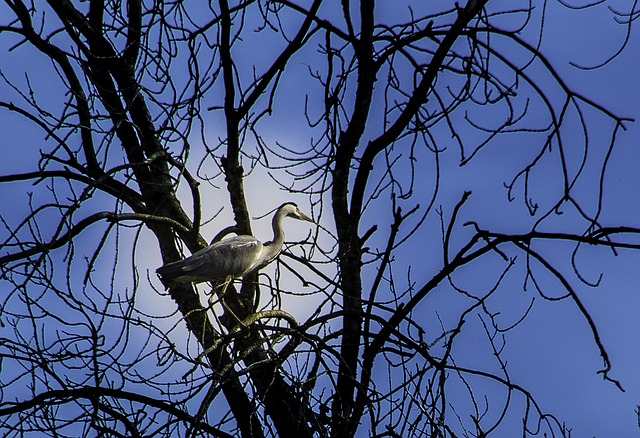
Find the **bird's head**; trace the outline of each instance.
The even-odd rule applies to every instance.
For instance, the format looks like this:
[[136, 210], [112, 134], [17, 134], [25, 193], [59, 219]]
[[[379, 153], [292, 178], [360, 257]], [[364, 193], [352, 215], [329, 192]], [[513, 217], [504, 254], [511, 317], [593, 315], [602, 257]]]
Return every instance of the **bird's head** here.
[[283, 213], [286, 217], [290, 217], [295, 219], [302, 220], [314, 223], [312, 219], [303, 213], [295, 203], [290, 202], [282, 205], [278, 210], [279, 213]]

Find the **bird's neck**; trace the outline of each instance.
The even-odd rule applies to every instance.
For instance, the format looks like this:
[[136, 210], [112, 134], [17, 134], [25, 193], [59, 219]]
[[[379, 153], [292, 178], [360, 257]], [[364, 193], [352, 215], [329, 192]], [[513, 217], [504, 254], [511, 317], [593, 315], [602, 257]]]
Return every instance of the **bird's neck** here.
[[285, 237], [283, 228], [282, 223], [286, 215], [283, 211], [278, 211], [274, 216], [272, 220], [272, 227], [274, 235], [273, 240], [273, 244], [279, 247], [283, 245]]
[[266, 243], [264, 249], [267, 253], [267, 260], [273, 260], [280, 252], [284, 243], [285, 238], [284, 231], [282, 227], [282, 222], [285, 218], [285, 214], [279, 211], [273, 218], [272, 225], [274, 236], [272, 241]]

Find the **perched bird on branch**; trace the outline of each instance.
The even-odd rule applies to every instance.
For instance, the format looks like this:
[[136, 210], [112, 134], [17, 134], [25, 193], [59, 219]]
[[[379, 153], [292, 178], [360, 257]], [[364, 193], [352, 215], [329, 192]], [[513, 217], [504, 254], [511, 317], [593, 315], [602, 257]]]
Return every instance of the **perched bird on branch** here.
[[165, 284], [180, 283], [218, 282], [223, 288], [219, 296], [223, 296], [229, 284], [235, 279], [239, 278], [265, 266], [274, 260], [281, 252], [285, 237], [282, 225], [283, 220], [288, 217], [313, 223], [313, 220], [300, 211], [299, 207], [294, 203], [289, 202], [280, 206], [273, 217], [272, 224], [274, 235], [273, 240], [264, 244], [254, 237], [249, 235], [237, 236], [217, 242], [205, 248], [182, 260], [167, 264], [155, 270]]

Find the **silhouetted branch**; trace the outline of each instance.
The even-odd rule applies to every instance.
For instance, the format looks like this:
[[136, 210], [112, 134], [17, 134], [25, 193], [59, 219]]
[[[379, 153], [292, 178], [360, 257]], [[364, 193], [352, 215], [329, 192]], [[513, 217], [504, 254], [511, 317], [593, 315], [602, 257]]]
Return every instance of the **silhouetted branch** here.
[[[537, 335], [541, 305], [569, 304], [586, 324], [578, 325], [601, 357], [603, 378], [621, 389], [627, 378], [614, 379], [615, 362], [598, 308], [583, 298], [580, 287], [604, 288], [608, 263], [581, 264], [584, 254], [611, 257], [640, 255], [640, 229], [633, 223], [617, 223], [606, 209], [621, 139], [631, 119], [576, 86], [555, 61], [560, 54], [547, 51], [555, 11], [519, 1], [506, 6], [478, 0], [453, 4], [332, 0], [290, 1], [143, 2], [51, 1], [36, 4], [7, 0], [0, 21], [0, 103], [4, 166], [0, 172], [3, 294], [0, 303], [0, 394], [0, 431], [9, 436], [39, 435], [308, 437], [403, 436], [486, 436], [520, 424], [520, 435], [571, 436], [565, 418], [551, 413], [516, 376], [522, 376], [508, 343]], [[307, 236], [288, 241], [278, 260], [228, 284], [176, 283], [162, 289], [155, 269], [201, 249], [231, 233], [252, 234], [251, 210], [305, 200], [317, 225]], [[605, 14], [623, 26], [626, 48], [637, 12]]]
[[[117, 389], [98, 387], [86, 386], [74, 389], [66, 389], [46, 391], [27, 401], [15, 403], [4, 403], [4, 407], [0, 403], [0, 416], [11, 415], [17, 413], [27, 413], [32, 410], [37, 409], [42, 405], [59, 405], [77, 402], [80, 398], [90, 400], [103, 397], [119, 399], [142, 404], [152, 408], [160, 409], [175, 417], [179, 420], [191, 424], [196, 424], [196, 418], [177, 408], [174, 404], [165, 402], [156, 398]], [[197, 422], [198, 428], [216, 437], [232, 437], [232, 435], [225, 433], [217, 428], [212, 427], [205, 423]]]

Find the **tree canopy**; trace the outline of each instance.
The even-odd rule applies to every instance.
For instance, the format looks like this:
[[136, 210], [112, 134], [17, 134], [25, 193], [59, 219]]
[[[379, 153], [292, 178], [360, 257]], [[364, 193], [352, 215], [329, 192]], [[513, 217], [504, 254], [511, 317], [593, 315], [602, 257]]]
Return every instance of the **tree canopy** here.
[[[505, 435], [570, 436], [572, 426], [536, 398], [540, 392], [517, 372], [518, 355], [534, 337], [544, 351], [558, 333], [546, 337], [526, 327], [544, 317], [551, 328], [558, 317], [576, 329], [571, 337], [593, 356], [583, 366], [614, 388], [624, 389], [624, 380], [615, 374], [597, 308], [589, 304], [589, 291], [599, 291], [616, 264], [638, 260], [640, 226], [626, 217], [610, 214], [614, 161], [631, 118], [585, 91], [567, 71], [592, 78], [625, 53], [638, 12], [634, 3], [597, 1], [580, 7], [561, 0], [545, 2], [472, 0], [461, 2], [285, 0], [143, 1], [5, 0], [0, 8], [0, 99], [2, 142], [0, 229], [0, 430], [7, 436], [47, 436], [437, 437]], [[179, 260], [226, 236], [251, 234], [268, 241], [270, 212], [285, 201], [295, 201], [317, 224], [288, 223], [285, 250], [275, 262], [226, 288], [223, 305], [220, 284], [163, 284], [154, 272], [159, 265]], [[557, 42], [547, 43], [553, 8], [578, 16], [587, 13], [622, 41], [604, 57], [588, 56], [559, 67], [548, 54]]]

